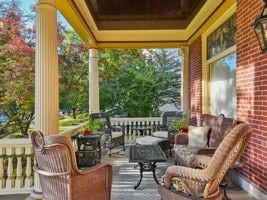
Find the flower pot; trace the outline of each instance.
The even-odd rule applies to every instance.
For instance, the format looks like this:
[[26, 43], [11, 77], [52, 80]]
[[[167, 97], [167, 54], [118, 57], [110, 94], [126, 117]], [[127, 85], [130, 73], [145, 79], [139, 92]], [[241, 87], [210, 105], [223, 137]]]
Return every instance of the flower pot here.
[[183, 127], [185, 128], [181, 128], [181, 132], [183, 132], [187, 133], [188, 131], [188, 127]]
[[86, 136], [92, 134], [92, 131], [86, 130], [84, 130], [83, 134]]

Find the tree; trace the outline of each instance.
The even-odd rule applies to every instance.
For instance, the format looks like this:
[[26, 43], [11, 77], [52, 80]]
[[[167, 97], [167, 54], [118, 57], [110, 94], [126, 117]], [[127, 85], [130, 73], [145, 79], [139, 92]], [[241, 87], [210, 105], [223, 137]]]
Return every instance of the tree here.
[[0, 70], [0, 113], [3, 113], [9, 117], [9, 122], [14, 121], [18, 126], [22, 134], [26, 134], [34, 115], [34, 46], [28, 45], [26, 36], [27, 30], [22, 19], [22, 14], [18, 7], [18, 2], [14, 0], [12, 1], [6, 1], [5, 4], [1, 4], [0, 11], [3, 24], [0, 31]]
[[60, 56], [59, 70], [60, 72], [60, 109], [65, 110], [71, 110], [73, 118], [76, 120], [77, 110], [86, 111], [88, 110], [88, 53], [87, 48], [84, 42], [82, 42], [78, 35], [73, 30], [69, 30], [64, 33], [64, 39], [60, 46], [59, 56]]
[[115, 115], [121, 115], [134, 117], [141, 116], [145, 117], [150, 116], [156, 116], [160, 113], [159, 108], [163, 105], [169, 103], [174, 103], [178, 108], [180, 100], [180, 75], [181, 65], [176, 51], [176, 57], [172, 51], [162, 50], [151, 50], [126, 49], [122, 50], [102, 50], [100, 53], [99, 68], [100, 66], [100, 89], [101, 109]]

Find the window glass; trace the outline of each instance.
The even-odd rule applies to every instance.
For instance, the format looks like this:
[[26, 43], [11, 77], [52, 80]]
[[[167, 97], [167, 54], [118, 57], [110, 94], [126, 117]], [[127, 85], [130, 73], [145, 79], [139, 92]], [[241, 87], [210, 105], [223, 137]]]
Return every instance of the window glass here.
[[216, 115], [223, 113], [227, 117], [236, 118], [236, 53], [233, 53], [214, 62], [210, 64], [210, 82], [211, 114]]
[[234, 15], [231, 17], [225, 22], [217, 29], [211, 34], [209, 35], [207, 39], [208, 47], [208, 53], [207, 51], [208, 59], [209, 59], [218, 54], [222, 52], [230, 47], [234, 46], [236, 41], [236, 16]]

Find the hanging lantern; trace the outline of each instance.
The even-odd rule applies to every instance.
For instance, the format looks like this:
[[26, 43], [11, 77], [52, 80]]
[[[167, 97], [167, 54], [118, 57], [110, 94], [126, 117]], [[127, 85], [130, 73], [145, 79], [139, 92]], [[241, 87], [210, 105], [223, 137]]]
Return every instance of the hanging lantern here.
[[260, 45], [262, 52], [265, 53], [267, 52], [267, 5], [267, 0], [264, 0], [264, 7], [260, 16], [260, 17], [255, 20], [254, 25], [254, 30], [257, 36], [258, 41]]

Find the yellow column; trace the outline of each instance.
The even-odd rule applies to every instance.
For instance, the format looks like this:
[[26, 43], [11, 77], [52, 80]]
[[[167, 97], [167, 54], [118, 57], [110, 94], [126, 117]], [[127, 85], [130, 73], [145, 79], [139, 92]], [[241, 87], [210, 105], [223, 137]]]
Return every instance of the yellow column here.
[[[59, 95], [58, 72], [58, 65], [57, 42], [57, 24], [56, 13], [55, 0], [38, 0], [36, 8], [36, 43], [35, 66], [35, 129], [41, 131], [45, 135], [50, 135], [58, 133], [59, 107]], [[39, 179], [39, 177], [35, 172], [34, 177], [34, 186], [30, 196], [28, 199], [42, 199], [42, 192]]]
[[182, 58], [182, 72], [181, 81], [182, 79], [181, 88], [181, 106], [182, 110], [184, 113], [188, 113], [189, 111], [189, 47], [187, 46], [183, 46], [182, 48], [181, 46]]
[[97, 56], [98, 50], [94, 48], [93, 48], [89, 50], [89, 90], [89, 113], [93, 113], [98, 112], [100, 111], [99, 98], [99, 81], [98, 62], [98, 58]]
[[50, 135], [58, 133], [59, 107], [59, 94], [58, 71], [58, 64], [57, 41], [57, 24], [56, 13], [55, 0], [39, 0], [36, 9], [37, 20], [36, 21], [36, 47], [35, 80], [35, 129], [41, 131], [45, 135]]

